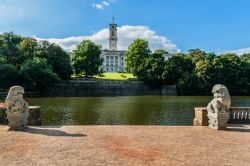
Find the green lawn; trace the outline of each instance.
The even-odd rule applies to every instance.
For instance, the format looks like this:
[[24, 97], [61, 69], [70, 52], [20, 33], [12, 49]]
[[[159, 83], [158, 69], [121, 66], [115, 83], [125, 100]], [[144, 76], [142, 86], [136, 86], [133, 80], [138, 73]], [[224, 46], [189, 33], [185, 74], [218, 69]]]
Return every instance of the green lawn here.
[[103, 73], [103, 77], [97, 76], [94, 77], [102, 79], [118, 80], [125, 80], [129, 78], [136, 78], [136, 77], [132, 75], [134, 74], [129, 73]]

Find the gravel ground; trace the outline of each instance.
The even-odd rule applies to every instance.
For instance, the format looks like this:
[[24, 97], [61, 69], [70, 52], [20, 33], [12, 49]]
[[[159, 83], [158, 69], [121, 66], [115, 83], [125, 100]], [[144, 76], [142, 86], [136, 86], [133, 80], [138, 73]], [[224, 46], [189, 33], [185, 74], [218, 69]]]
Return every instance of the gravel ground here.
[[227, 131], [217, 131], [204, 127], [182, 126], [76, 126], [42, 127], [31, 127], [23, 132], [9, 131], [7, 126], [0, 126], [0, 165], [6, 166], [11, 165], [39, 165], [43, 166], [56, 165], [112, 165], [126, 166], [141, 165], [153, 165], [151, 166], [164, 165], [230, 165], [250, 165], [250, 125], [235, 125], [230, 127]]

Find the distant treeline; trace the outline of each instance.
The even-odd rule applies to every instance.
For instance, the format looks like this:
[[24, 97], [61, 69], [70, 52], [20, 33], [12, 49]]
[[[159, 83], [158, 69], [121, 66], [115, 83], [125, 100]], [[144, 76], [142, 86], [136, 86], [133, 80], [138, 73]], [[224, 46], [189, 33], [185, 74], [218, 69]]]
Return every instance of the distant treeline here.
[[142, 39], [137, 39], [129, 46], [126, 57], [127, 70], [131, 72], [140, 79], [144, 80], [153, 86], [156, 86], [160, 84], [176, 84], [177, 86], [178, 94], [189, 95], [211, 95], [212, 86], [216, 84], [222, 84], [228, 87], [231, 94], [234, 95], [250, 95], [250, 54], [244, 54], [239, 56], [233, 53], [228, 53], [220, 55], [216, 55], [215, 53], [208, 53], [199, 49], [190, 49], [187, 54], [179, 53], [176, 54], [167, 60], [164, 60], [163, 56], [164, 50], [158, 49], [153, 53], [150, 51], [148, 42]]
[[[126, 55], [126, 70], [153, 87], [164, 84], [177, 85], [178, 94], [193, 95], [210, 95], [212, 86], [219, 83], [223, 84], [229, 88], [231, 94], [236, 95], [250, 95], [250, 54], [244, 54], [240, 56], [232, 53], [217, 55], [214, 53], [208, 53], [199, 49], [190, 49], [186, 54], [178, 53], [166, 60], [162, 56], [168, 51], [158, 49], [152, 52], [149, 47], [148, 42], [142, 39], [135, 39], [128, 48]], [[70, 79], [72, 74], [81, 75], [86, 77], [90, 77], [97, 74], [102, 75], [99, 67], [103, 61], [100, 56], [101, 52], [101, 47], [95, 44], [89, 40], [85, 40], [80, 43], [73, 52], [72, 57], [59, 46], [47, 41], [38, 41], [31, 37], [24, 37], [11, 33], [4, 33], [0, 35], [0, 89], [5, 90], [14, 85], [18, 84], [24, 86], [25, 89], [30, 91], [43, 90], [60, 80], [66, 80]]]
[[69, 79], [72, 73], [72, 69], [70, 60], [70, 56], [59, 46], [55, 44], [52, 44], [47, 41], [37, 41], [36, 39], [29, 37], [22, 37], [11, 32], [9, 33], [4, 33], [0, 35], [0, 76], [1, 80], [0, 83], [0, 89], [5, 90], [11, 86], [18, 84], [24, 86], [25, 89], [33, 91], [46, 89], [49, 86], [61, 79]]

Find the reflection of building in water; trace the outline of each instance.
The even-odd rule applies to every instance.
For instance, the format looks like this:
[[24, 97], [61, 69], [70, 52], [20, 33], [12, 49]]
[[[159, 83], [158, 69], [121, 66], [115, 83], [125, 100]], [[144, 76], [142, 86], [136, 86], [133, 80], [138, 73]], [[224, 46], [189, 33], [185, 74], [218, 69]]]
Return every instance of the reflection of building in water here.
[[[104, 60], [102, 65], [101, 66], [101, 70], [102, 68], [103, 72], [125, 72], [125, 57], [126, 51], [118, 50], [117, 49], [118, 36], [117, 35], [117, 25], [114, 21], [114, 16], [112, 22], [109, 26], [109, 50], [102, 50], [101, 58]], [[172, 54], [164, 54], [163, 56], [165, 60], [172, 56]]]
[[109, 50], [103, 50], [101, 56], [103, 59], [104, 60], [102, 65], [101, 67], [104, 72], [125, 72], [125, 56], [126, 52], [124, 51], [118, 51], [117, 48], [117, 43], [118, 39], [117, 34], [117, 25], [114, 21], [114, 17], [113, 16], [113, 20], [111, 24], [110, 23], [109, 34]]

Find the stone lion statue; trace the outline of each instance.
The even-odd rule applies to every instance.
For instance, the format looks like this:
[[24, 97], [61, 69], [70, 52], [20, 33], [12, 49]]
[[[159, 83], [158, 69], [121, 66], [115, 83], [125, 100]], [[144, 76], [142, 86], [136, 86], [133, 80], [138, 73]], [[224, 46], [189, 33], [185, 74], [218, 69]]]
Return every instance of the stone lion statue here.
[[229, 108], [231, 104], [231, 102], [230, 95], [226, 86], [219, 84], [218, 84], [213, 87], [212, 91], [214, 98], [208, 105], [207, 107], [209, 122], [209, 126], [210, 128], [221, 129], [225, 129], [227, 125], [227, 122], [229, 118]]
[[7, 112], [7, 118], [9, 122], [9, 124], [8, 124], [11, 130], [21, 130], [27, 128], [28, 119], [29, 113], [29, 106], [27, 102], [23, 99], [24, 89], [20, 86], [14, 86], [10, 88], [7, 96], [5, 100], [6, 105], [7, 109], [6, 114]]

